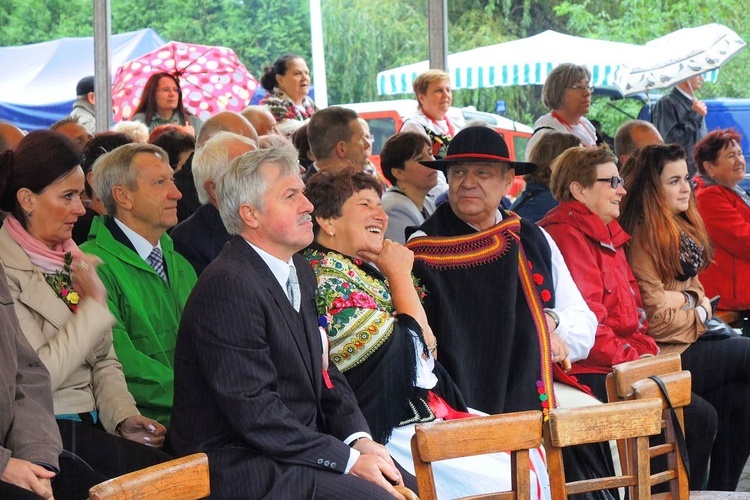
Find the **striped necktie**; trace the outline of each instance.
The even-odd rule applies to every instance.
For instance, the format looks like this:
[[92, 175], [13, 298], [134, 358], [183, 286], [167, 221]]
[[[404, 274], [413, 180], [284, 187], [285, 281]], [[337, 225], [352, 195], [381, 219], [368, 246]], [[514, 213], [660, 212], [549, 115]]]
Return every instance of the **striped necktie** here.
[[166, 274], [164, 268], [162, 252], [158, 247], [154, 247], [149, 255], [146, 260], [147, 262], [165, 282], [168, 282]]

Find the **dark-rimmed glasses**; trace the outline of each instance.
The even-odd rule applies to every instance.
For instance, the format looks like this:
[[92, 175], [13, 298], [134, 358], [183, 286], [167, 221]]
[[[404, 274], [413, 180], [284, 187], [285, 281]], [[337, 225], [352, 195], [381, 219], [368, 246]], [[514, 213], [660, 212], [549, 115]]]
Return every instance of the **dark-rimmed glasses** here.
[[624, 180], [622, 177], [616, 176], [611, 176], [613, 177], [605, 178], [597, 178], [596, 181], [599, 182], [608, 182], [612, 188], [613, 189], [617, 189], [621, 184], [624, 188]]

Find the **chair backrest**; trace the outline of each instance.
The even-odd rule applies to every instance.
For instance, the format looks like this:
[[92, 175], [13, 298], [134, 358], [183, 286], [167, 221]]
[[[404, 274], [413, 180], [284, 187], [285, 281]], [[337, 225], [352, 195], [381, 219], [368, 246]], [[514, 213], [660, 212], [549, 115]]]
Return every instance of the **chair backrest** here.
[[[668, 404], [661, 390], [655, 381], [647, 378], [633, 384], [633, 397], [637, 399], [658, 398], [662, 400], [663, 406], [663, 425], [665, 429], [665, 444], [651, 447], [650, 452], [651, 457], [667, 455], [667, 471], [657, 472], [651, 476], [651, 486], [669, 482], [670, 492], [665, 494], [654, 495], [654, 498], [668, 498], [677, 499], [688, 498], [690, 494], [688, 477], [677, 440], [675, 425], [669, 413]], [[665, 374], [660, 377], [665, 386], [681, 428], [684, 429], [683, 408], [691, 402], [691, 372], [685, 371]]]
[[208, 459], [205, 453], [197, 453], [150, 467], [108, 480], [92, 487], [89, 491], [90, 500], [126, 500], [137, 499], [160, 500], [192, 500], [208, 497], [210, 492]]
[[607, 386], [608, 398], [610, 402], [632, 399], [632, 386], [635, 382], [647, 378], [652, 375], [661, 375], [669, 373], [677, 372], [682, 370], [680, 354], [668, 354], [651, 357], [614, 365], [612, 375], [607, 377]]
[[438, 499], [431, 463], [448, 459], [507, 451], [511, 453], [512, 481], [512, 491], [473, 496], [472, 499], [488, 498], [505, 499], [528, 499], [530, 495], [530, 474], [529, 449], [539, 447], [542, 441], [542, 413], [538, 411], [521, 412], [417, 425], [411, 444], [420, 499], [425, 500]]
[[[671, 380], [669, 375], [675, 373], [681, 373], [681, 359], [678, 353], [646, 358], [613, 366], [613, 372], [607, 376], [606, 384], [609, 401], [618, 401], [634, 399], [635, 395], [634, 385], [654, 374], [665, 380]], [[671, 420], [665, 411], [664, 416], [666, 433], [665, 438], [665, 444], [653, 446], [650, 450], [650, 457], [667, 455], [667, 464], [668, 470], [663, 473], [655, 473], [651, 480], [652, 486], [669, 481], [670, 493], [654, 496], [657, 497], [687, 498], [689, 491], [689, 482], [684, 467], [677, 467], [676, 462], [682, 463], [674, 436], [674, 429], [670, 430]], [[675, 391], [675, 399], [670, 395], [674, 406], [679, 409], [676, 412], [682, 424], [682, 412], [681, 408], [690, 402], [690, 372], [686, 372], [688, 381], [684, 381], [686, 374], [677, 377], [682, 381], [679, 390], [672, 383], [668, 388], [669, 392]], [[627, 442], [618, 441], [618, 450], [622, 464], [628, 464], [628, 456], [630, 452]], [[685, 395], [685, 384], [687, 384], [687, 401], [682, 397], [678, 397], [678, 393]], [[658, 397], [663, 399], [661, 395], [654, 392], [652, 397]], [[657, 390], [656, 382], [649, 381]]]
[[[618, 488], [629, 487], [632, 493], [631, 498], [637, 500], [650, 498], [650, 462], [648, 452], [648, 436], [657, 434], [661, 431], [662, 421], [661, 417], [662, 405], [658, 398], [573, 408], [562, 408], [550, 410], [549, 419], [544, 426], [544, 439], [547, 456], [552, 496], [552, 500], [563, 500], [574, 494]], [[631, 440], [634, 453], [630, 456], [631, 464], [627, 470], [632, 472], [618, 476], [566, 482], [562, 451], [562, 447], [621, 439]]]

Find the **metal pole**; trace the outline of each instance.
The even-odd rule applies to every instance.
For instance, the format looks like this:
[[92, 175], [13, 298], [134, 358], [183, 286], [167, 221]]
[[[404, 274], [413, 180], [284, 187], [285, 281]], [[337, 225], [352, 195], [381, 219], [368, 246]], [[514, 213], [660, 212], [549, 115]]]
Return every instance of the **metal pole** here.
[[447, 0], [428, 0], [428, 23], [429, 45], [429, 61], [431, 69], [437, 69], [446, 70], [447, 66], [448, 42], [448, 35]]
[[328, 107], [327, 84], [325, 62], [321, 7], [320, 0], [310, 0], [311, 35], [312, 45], [314, 97], [317, 107], [321, 109]]
[[111, 52], [110, 48], [111, 36], [111, 17], [110, 0], [94, 0], [94, 39], [95, 61], [95, 104], [96, 132], [102, 132], [109, 129], [112, 118], [111, 81]]

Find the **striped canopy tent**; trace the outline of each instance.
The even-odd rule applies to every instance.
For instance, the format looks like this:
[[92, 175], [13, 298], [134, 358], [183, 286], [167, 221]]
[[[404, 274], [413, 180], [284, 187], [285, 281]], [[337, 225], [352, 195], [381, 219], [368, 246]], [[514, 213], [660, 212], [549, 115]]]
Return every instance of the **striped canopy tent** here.
[[[617, 88], [614, 82], [621, 78], [619, 74], [623, 69], [623, 64], [637, 59], [643, 54], [644, 46], [572, 36], [549, 30], [534, 36], [448, 55], [448, 72], [451, 76], [453, 89], [472, 89], [505, 86], [528, 85], [543, 85], [547, 76], [558, 64], [569, 62], [589, 67], [592, 74], [592, 84], [598, 87]], [[419, 74], [429, 69], [429, 61], [416, 63], [381, 72], [377, 76], [377, 86], [379, 95], [388, 95], [412, 93], [412, 83]], [[706, 75], [709, 81], [715, 80], [715, 75]]]

